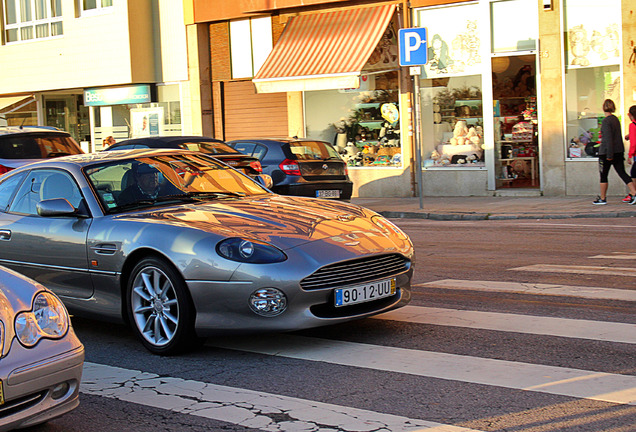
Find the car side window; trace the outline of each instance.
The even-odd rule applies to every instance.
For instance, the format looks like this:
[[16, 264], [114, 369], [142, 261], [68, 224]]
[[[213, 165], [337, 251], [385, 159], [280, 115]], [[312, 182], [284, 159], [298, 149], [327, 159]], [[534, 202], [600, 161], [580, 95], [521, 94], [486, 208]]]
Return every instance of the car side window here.
[[234, 148], [238, 151], [244, 154], [249, 155], [251, 156], [255, 147], [255, 144], [251, 143], [241, 142], [239, 142], [234, 144]]
[[16, 189], [20, 184], [24, 178], [26, 174], [22, 173], [10, 177], [4, 181], [0, 183], [0, 211], [6, 211], [10, 201]]
[[267, 148], [264, 146], [256, 144], [254, 148], [253, 153], [252, 155], [260, 160], [262, 160], [265, 156], [267, 152]]
[[[126, 144], [128, 145], [123, 145], [115, 147], [111, 147], [110, 149], [113, 150], [125, 150], [137, 148], [143, 148], [145, 147], [132, 144]], [[148, 147], [146, 146], [145, 146], [146, 149]]]
[[37, 203], [43, 200], [58, 198], [62, 198], [67, 199], [74, 208], [78, 208], [81, 202], [81, 194], [74, 180], [66, 173], [60, 170], [43, 170], [32, 170], [22, 184], [9, 208], [10, 212], [32, 215], [37, 215]]

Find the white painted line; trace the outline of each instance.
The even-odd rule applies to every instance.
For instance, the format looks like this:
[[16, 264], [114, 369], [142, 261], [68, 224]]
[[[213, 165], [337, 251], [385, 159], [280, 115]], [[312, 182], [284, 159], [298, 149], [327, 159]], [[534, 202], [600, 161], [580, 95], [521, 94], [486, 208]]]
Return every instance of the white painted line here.
[[550, 366], [425, 351], [288, 335], [262, 335], [254, 337], [214, 340], [213, 346], [250, 352], [385, 371], [522, 390], [532, 391], [620, 404], [636, 405], [636, 376], [614, 374]]
[[[272, 394], [184, 379], [160, 376], [156, 374], [85, 362], [82, 382], [80, 389], [82, 393], [111, 398], [143, 405], [201, 417], [266, 431], [316, 431], [325, 425], [333, 427], [340, 431], [372, 431], [379, 430], [396, 432], [401, 431], [440, 432], [481, 432], [476, 430], [359, 409]], [[276, 418], [287, 417], [279, 423]]]
[[557, 318], [511, 314], [438, 308], [411, 306], [407, 306], [399, 309], [376, 316], [373, 318], [421, 324], [426, 324], [501, 331], [529, 334], [544, 335], [595, 340], [602, 341], [636, 344], [636, 324], [632, 324]]
[[636, 277], [636, 268], [602, 267], [604, 266], [586, 266], [560, 265], [539, 264], [509, 269], [509, 270], [520, 271], [548, 272], [559, 273], [591, 274], [601, 275], [624, 276]]
[[636, 290], [628, 290], [598, 287], [573, 286], [550, 284], [524, 283], [493, 281], [481, 281], [465, 280], [445, 279], [432, 282], [416, 284], [412, 286], [417, 287], [467, 290], [499, 292], [539, 295], [547, 295], [576, 297], [589, 299], [631, 301], [636, 302]]
[[636, 260], [636, 253], [620, 252], [612, 252], [614, 253], [603, 255], [598, 255], [589, 257], [589, 258], [610, 259]]

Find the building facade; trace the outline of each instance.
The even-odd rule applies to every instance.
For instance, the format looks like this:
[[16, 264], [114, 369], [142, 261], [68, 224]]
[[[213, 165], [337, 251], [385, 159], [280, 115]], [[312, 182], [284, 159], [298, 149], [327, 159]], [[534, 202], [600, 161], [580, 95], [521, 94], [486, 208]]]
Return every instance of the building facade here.
[[0, 15], [3, 30], [0, 47], [0, 62], [3, 66], [0, 75], [0, 125], [42, 125], [56, 127], [70, 132], [86, 151], [99, 150], [105, 137], [112, 136], [118, 140], [142, 134], [178, 134], [192, 131], [189, 109], [190, 101], [186, 41], [182, 3], [168, 0], [96, 0], [88, 1], [66, 0], [3, 0]]
[[[632, 2], [625, 0], [489, 0], [467, 1], [433, 0], [392, 1], [296, 0], [228, 2], [192, 0], [184, 2], [190, 52], [198, 52], [196, 59], [190, 59], [191, 86], [198, 82], [202, 132], [224, 139], [289, 135], [321, 139], [334, 143], [348, 161], [356, 197], [401, 196], [572, 195], [594, 194], [598, 188], [597, 160], [584, 152], [586, 142], [597, 141], [604, 98], [615, 101], [624, 130], [628, 128], [627, 109], [636, 102], [636, 32]], [[415, 69], [398, 65], [398, 29], [422, 26], [427, 29], [428, 64]], [[626, 190], [617, 177], [610, 181], [610, 194], [620, 195]]]

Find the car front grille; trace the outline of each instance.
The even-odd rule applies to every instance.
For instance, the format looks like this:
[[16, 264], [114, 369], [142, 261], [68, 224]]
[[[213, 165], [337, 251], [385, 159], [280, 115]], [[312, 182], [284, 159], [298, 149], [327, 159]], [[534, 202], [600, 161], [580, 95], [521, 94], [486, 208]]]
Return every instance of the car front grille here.
[[44, 397], [45, 391], [33, 394], [17, 399], [5, 402], [5, 404], [0, 406], [0, 419], [7, 417], [14, 414], [28, 409], [38, 404]]
[[402, 273], [408, 270], [411, 262], [400, 254], [389, 254], [369, 257], [331, 264], [321, 268], [311, 275], [303, 279], [300, 283], [301, 287], [305, 290], [312, 290], [348, 286], [364, 283], [376, 280], [388, 278]]

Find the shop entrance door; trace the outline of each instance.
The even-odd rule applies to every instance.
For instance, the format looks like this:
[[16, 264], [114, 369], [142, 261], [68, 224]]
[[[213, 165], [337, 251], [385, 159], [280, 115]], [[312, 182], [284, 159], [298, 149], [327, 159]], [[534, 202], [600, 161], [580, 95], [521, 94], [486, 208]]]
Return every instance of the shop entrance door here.
[[540, 174], [537, 109], [537, 63], [536, 54], [525, 54], [492, 56], [492, 74], [494, 126], [494, 148], [496, 189], [515, 188], [536, 189], [540, 188]]

